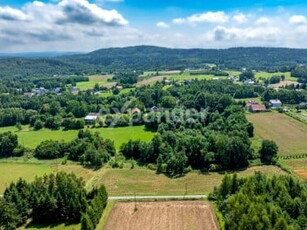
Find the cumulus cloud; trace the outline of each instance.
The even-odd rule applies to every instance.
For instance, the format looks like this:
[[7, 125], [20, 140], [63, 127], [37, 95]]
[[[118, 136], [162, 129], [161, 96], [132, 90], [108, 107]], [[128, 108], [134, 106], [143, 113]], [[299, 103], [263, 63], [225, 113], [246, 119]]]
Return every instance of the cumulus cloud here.
[[307, 20], [305, 16], [301, 15], [294, 15], [289, 18], [289, 23], [292, 24], [307, 24]]
[[0, 7], [0, 19], [12, 21], [22, 21], [27, 19], [27, 15], [22, 12], [22, 11], [15, 9], [14, 9], [10, 7]]
[[235, 14], [232, 19], [237, 23], [242, 24], [248, 22], [248, 19], [246, 15], [242, 13], [237, 13], [239, 14]]
[[[63, 49], [65, 42], [69, 40], [72, 44], [78, 44], [82, 39], [91, 41], [91, 37], [98, 37], [105, 36], [111, 29], [115, 28], [121, 29], [127, 26], [128, 22], [120, 13], [115, 10], [107, 10], [87, 0], [61, 0], [47, 3], [39, 1], [35, 1], [25, 4], [20, 8], [0, 7], [0, 12], [1, 44], [11, 43], [11, 48], [15, 48], [22, 42], [26, 44], [28, 43], [30, 47], [37, 49], [39, 45], [43, 45], [50, 49], [50, 43], [63, 44], [59, 49]], [[77, 45], [74, 49], [81, 49]]]
[[61, 24], [62, 23], [73, 23], [84, 24], [103, 23], [113, 25], [126, 25], [129, 23], [115, 10], [105, 10], [101, 8], [94, 4], [89, 3], [88, 1], [82, 0], [62, 0], [59, 4], [63, 13], [63, 17], [58, 19], [57, 23]]
[[270, 19], [267, 17], [260, 17], [260, 18], [256, 20], [255, 24], [258, 25], [265, 25], [270, 23]]
[[188, 23], [192, 24], [205, 23], [225, 23], [229, 20], [229, 16], [225, 14], [226, 13], [222, 11], [212, 12], [211, 11], [207, 12], [198, 14], [194, 14], [186, 18], [176, 18], [171, 21], [175, 24], [181, 24]]
[[179, 24], [177, 25], [181, 24], [184, 24], [186, 21], [186, 19], [182, 18], [176, 18], [171, 21], [175, 24]]
[[204, 22], [213, 23], [223, 23], [227, 22], [229, 18], [223, 11], [211, 12], [210, 11], [202, 14], [195, 14], [187, 18], [187, 21], [191, 23], [206, 23]]
[[167, 29], [171, 27], [166, 23], [162, 21], [158, 22], [156, 25], [158, 28]]

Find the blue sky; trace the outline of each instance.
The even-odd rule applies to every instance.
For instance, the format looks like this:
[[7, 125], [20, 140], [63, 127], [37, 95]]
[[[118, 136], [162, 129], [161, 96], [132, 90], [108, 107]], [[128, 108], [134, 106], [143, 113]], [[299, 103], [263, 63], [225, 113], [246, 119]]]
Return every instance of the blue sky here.
[[43, 0], [39, 1], [21, 0], [0, 0], [0, 52], [57, 51], [89, 51], [106, 47], [138, 45], [154, 45], [170, 47], [192, 48], [224, 48], [242, 46], [262, 46], [307, 48], [307, 0], [276, 0], [259, 1], [245, 0], [241, 1], [233, 0], [109, 0]]

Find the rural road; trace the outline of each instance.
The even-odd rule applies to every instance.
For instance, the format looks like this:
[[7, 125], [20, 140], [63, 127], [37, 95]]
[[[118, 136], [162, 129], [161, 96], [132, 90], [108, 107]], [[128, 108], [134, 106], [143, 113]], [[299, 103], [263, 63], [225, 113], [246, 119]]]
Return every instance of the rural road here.
[[205, 195], [171, 195], [167, 196], [109, 196], [108, 199], [111, 200], [132, 200], [137, 199], [135, 200], [153, 199], [198, 199], [207, 198], [207, 196]]
[[[200, 199], [207, 198], [207, 195], [170, 195], [168, 196], [110, 196], [109, 195], [108, 200], [134, 200], [134, 199], [138, 200], [155, 199]], [[1, 195], [0, 193], [0, 197], [3, 197], [2, 193]]]

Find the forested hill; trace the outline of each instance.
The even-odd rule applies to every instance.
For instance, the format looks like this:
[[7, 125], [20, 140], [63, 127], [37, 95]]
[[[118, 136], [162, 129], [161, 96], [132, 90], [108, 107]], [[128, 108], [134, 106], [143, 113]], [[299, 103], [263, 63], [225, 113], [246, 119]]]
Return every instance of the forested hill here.
[[6, 77], [43, 76], [62, 75], [71, 74], [89, 74], [98, 73], [102, 71], [117, 71], [130, 69], [133, 70], [152, 70], [179, 69], [203, 67], [205, 63], [213, 63], [223, 67], [234, 69], [240, 69], [244, 67], [260, 70], [272, 70], [282, 67], [292, 67], [298, 64], [307, 64], [307, 49], [268, 48], [243, 48], [217, 49], [174, 49], [150, 46], [137, 46], [133, 47], [101, 49], [87, 54], [77, 55], [69, 55], [57, 57], [41, 58], [23, 58], [19, 57], [13, 58], [0, 58], [0, 77]]
[[212, 63], [234, 69], [240, 69], [243, 67], [249, 67], [255, 69], [268, 69], [273, 67], [292, 66], [299, 64], [307, 64], [307, 49], [270, 48], [241, 48], [219, 49], [174, 49], [150, 46], [135, 46], [137, 47], [116, 48], [102, 49], [83, 55], [69, 56], [67, 60], [104, 66], [109, 69], [127, 68], [134, 69], [152, 69], [150, 70], [167, 68], [168, 69], [183, 69], [191, 67], [196, 67], [203, 66], [204, 63]]

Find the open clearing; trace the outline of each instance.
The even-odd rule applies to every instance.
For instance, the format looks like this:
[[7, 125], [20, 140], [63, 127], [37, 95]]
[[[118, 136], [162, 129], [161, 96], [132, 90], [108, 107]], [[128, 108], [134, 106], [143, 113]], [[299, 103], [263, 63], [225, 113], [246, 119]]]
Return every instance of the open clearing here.
[[162, 81], [165, 76], [155, 76], [150, 78], [149, 78], [141, 81], [136, 84], [136, 85], [140, 86], [149, 85], [154, 83], [158, 81]]
[[[56, 130], [44, 129], [37, 131], [31, 129], [27, 126], [24, 127], [22, 131], [18, 131], [14, 125], [10, 127], [6, 127], [0, 128], [0, 133], [7, 131], [10, 131], [18, 135], [19, 143], [23, 145], [28, 148], [33, 149], [44, 140], [55, 140], [68, 142], [76, 138], [79, 130], [66, 130], [68, 131], [60, 130]], [[128, 126], [130, 127], [107, 128], [89, 128], [93, 132], [99, 132], [103, 138], [108, 138], [114, 141], [115, 146], [118, 151], [121, 145], [122, 144], [128, 142], [130, 139], [135, 140], [140, 139], [144, 141], [150, 141], [153, 137], [155, 133], [145, 130], [144, 126]]]
[[[56, 172], [56, 170], [75, 173], [78, 177], [82, 177], [86, 183], [87, 189], [97, 185], [104, 184], [110, 196], [143, 195], [184, 195], [187, 187], [187, 194], [191, 195], [198, 194], [207, 194], [213, 190], [214, 186], [219, 186], [226, 172], [216, 173], [218, 172], [202, 174], [195, 172], [189, 173], [183, 177], [177, 178], [170, 178], [162, 174], [157, 174], [153, 171], [145, 168], [138, 168], [130, 169], [128, 162], [123, 169], [113, 169], [106, 166], [98, 170], [93, 170], [74, 163], [62, 165], [60, 159], [56, 168], [56, 160], [40, 160], [32, 159], [28, 162], [23, 162], [23, 158], [19, 158], [21, 161], [0, 159], [0, 195], [4, 192], [5, 187], [11, 183], [16, 181], [21, 177], [29, 181], [33, 180], [36, 176], [40, 176], [52, 172]], [[238, 176], [244, 177], [253, 175], [255, 171], [260, 171], [269, 176], [284, 174], [286, 173], [279, 168], [274, 166], [256, 166], [237, 172]], [[230, 174], [233, 172], [227, 172]]]
[[263, 72], [256, 72], [255, 75], [255, 77], [257, 80], [271, 78], [273, 76], [279, 76], [283, 75], [285, 76], [285, 80], [292, 81], [297, 81], [297, 78], [291, 77], [291, 72], [284, 72], [286, 73], [280, 72], [273, 73]]
[[275, 113], [259, 113], [257, 114], [248, 114], [247, 116], [248, 120], [254, 124], [255, 130], [255, 134], [261, 138], [264, 139], [274, 140], [279, 147], [279, 155], [292, 155], [307, 154], [307, 125], [304, 124], [294, 119], [283, 114]]
[[283, 81], [279, 81], [281, 82], [275, 84], [271, 84], [272, 87], [275, 88], [285, 87], [285, 86], [293, 84], [296, 86], [296, 84], [300, 84], [298, 83], [293, 81], [287, 80]]
[[307, 180], [307, 160], [306, 158], [302, 158], [300, 159], [294, 159], [280, 160], [280, 163], [285, 166], [301, 178], [301, 179], [306, 180]]
[[117, 203], [113, 209], [104, 228], [106, 230], [148, 230], [152, 229], [159, 230], [176, 230], [191, 229], [214, 230], [218, 230], [219, 226], [214, 211], [208, 202], [202, 201], [171, 201], [167, 202], [137, 202], [137, 209], [135, 212], [135, 203], [131, 202], [125, 203]]
[[89, 76], [89, 81], [87, 82], [78, 82], [76, 86], [82, 90], [92, 89], [95, 85], [97, 82], [100, 86], [111, 83], [108, 80], [112, 79], [112, 75], [92, 75], [94, 76]]

